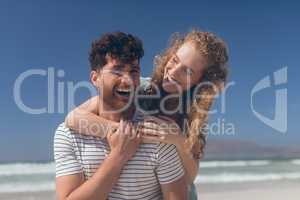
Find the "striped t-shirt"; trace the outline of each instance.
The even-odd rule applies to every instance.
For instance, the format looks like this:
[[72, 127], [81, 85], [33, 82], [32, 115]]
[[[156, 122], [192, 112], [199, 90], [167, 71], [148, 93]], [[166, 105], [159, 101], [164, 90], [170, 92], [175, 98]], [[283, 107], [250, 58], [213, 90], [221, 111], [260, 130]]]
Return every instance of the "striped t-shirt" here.
[[[136, 153], [127, 163], [122, 170], [118, 181], [114, 186], [112, 190], [109, 194], [108, 199], [137, 199], [150, 200], [163, 199], [160, 185], [170, 183], [176, 181], [184, 175], [184, 170], [177, 152], [174, 145], [165, 144], [141, 143]], [[56, 131], [54, 141], [54, 154], [56, 165], [56, 177], [80, 173], [83, 172], [85, 179], [89, 179], [103, 162], [110, 152], [110, 148], [106, 139], [103, 139], [91, 136], [81, 135], [73, 132], [62, 123], [59, 126]]]

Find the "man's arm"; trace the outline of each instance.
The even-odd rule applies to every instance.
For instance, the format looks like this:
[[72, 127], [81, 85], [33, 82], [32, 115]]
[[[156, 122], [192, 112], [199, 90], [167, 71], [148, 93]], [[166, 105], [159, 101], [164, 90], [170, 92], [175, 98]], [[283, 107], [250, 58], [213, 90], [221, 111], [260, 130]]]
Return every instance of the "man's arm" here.
[[156, 170], [157, 176], [160, 183], [163, 194], [165, 200], [183, 200], [187, 199], [187, 184], [185, 176], [184, 169], [179, 156], [176, 149], [175, 145], [166, 144], [160, 143], [158, 151], [158, 166]]
[[183, 177], [180, 178], [180, 179], [174, 182], [173, 182], [166, 184], [162, 184], [161, 187], [163, 194], [163, 196], [164, 200], [186, 200], [187, 198], [187, 186], [186, 179]]
[[112, 151], [109, 155], [97, 170], [91, 178], [86, 181], [84, 181], [83, 173], [58, 177], [56, 180], [56, 188], [57, 196], [59, 200], [96, 200], [107, 199], [108, 194], [112, 190], [113, 186], [117, 181], [120, 175], [123, 165], [126, 163], [124, 158], [116, 153]]
[[111, 136], [110, 139], [111, 152], [101, 165], [99, 167], [94, 175], [85, 182], [84, 179], [80, 164], [76, 158], [73, 146], [71, 135], [62, 124], [56, 131], [54, 143], [54, 152], [56, 164], [56, 192], [59, 200], [83, 200], [106, 199], [113, 186], [117, 181], [120, 175], [122, 168], [134, 154], [139, 145], [140, 139], [130, 137], [129, 133], [131, 130], [128, 125], [124, 125], [122, 121], [120, 127], [117, 133]]

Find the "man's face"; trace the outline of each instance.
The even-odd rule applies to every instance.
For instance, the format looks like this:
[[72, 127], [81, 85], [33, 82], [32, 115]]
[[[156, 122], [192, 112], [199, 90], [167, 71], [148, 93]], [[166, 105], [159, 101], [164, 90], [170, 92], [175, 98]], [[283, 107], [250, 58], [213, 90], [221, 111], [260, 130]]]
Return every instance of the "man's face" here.
[[140, 68], [138, 59], [130, 63], [124, 63], [117, 59], [113, 58], [110, 56], [106, 56], [107, 64], [101, 69], [97, 72], [92, 72], [91, 78], [93, 79], [93, 76], [96, 76], [96, 81], [92, 80], [95, 86], [97, 87], [100, 94], [100, 97], [103, 101], [104, 105], [112, 111], [118, 111], [116, 112], [124, 111], [123, 109], [132, 104], [134, 100], [134, 94], [136, 89], [140, 83]]

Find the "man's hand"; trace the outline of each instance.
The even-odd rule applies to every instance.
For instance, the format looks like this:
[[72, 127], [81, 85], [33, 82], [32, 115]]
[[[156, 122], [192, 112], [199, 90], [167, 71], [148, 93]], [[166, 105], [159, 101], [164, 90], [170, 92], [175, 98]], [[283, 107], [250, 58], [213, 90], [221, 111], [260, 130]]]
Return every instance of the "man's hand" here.
[[[101, 200], [107, 199], [109, 193], [112, 189], [114, 185], [118, 180], [121, 173], [123, 167], [127, 162], [135, 153], [139, 145], [140, 141], [140, 137], [136, 135], [132, 124], [122, 121], [118, 130], [113, 134], [108, 135], [107, 139], [111, 148], [111, 151], [104, 161], [99, 167], [93, 176], [89, 180], [84, 180], [83, 172], [72, 175], [67, 175], [56, 178], [57, 196], [58, 200]], [[73, 151], [67, 152], [59, 152], [61, 157], [69, 156], [72, 162], [78, 162], [75, 158], [75, 154]], [[68, 146], [72, 151], [72, 144], [69, 140]], [[66, 165], [70, 162], [67, 158]]]
[[131, 122], [126, 122], [122, 120], [121, 120], [119, 128], [114, 132], [107, 135], [107, 139], [111, 149], [111, 154], [117, 155], [121, 156], [123, 161], [125, 163], [134, 156], [139, 145], [141, 141], [141, 138], [139, 134], [137, 134], [136, 129]]

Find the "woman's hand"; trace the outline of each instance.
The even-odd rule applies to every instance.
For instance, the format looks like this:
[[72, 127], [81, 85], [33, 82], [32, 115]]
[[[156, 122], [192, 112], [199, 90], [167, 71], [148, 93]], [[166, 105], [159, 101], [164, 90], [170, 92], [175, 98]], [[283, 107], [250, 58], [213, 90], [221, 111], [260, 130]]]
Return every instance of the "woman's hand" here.
[[154, 117], [152, 116], [146, 116], [143, 122], [138, 125], [138, 132], [141, 133], [143, 142], [159, 143], [160, 142], [162, 143], [173, 144], [177, 146], [182, 146], [185, 140], [185, 138], [181, 132], [180, 128], [175, 121], [167, 117], [163, 116]]

